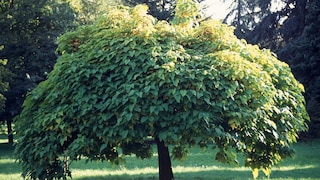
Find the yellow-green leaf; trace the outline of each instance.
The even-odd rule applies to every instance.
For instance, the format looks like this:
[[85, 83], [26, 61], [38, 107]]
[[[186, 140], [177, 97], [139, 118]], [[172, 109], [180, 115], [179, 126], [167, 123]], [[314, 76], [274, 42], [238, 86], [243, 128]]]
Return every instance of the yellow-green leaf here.
[[259, 169], [255, 168], [253, 169], [252, 170], [252, 174], [254, 179], [258, 179], [257, 178], [259, 174]]
[[271, 168], [266, 168], [262, 169], [262, 170], [266, 177], [267, 176], [269, 178], [270, 178], [271, 170]]

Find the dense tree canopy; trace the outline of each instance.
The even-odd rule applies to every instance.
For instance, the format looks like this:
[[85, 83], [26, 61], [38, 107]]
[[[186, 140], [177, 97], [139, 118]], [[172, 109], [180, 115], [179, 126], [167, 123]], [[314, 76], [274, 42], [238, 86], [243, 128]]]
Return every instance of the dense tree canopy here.
[[216, 156], [216, 160], [227, 163], [233, 163], [237, 161], [235, 152], [242, 152], [246, 158], [246, 166], [252, 167], [256, 176], [258, 169], [263, 168], [265, 173], [269, 176], [271, 166], [278, 163], [282, 159], [292, 155], [291, 143], [296, 141], [298, 132], [306, 130], [305, 121], [308, 117], [304, 108], [303, 86], [296, 81], [287, 64], [281, 62], [268, 50], [261, 50], [257, 47], [236, 38], [233, 34], [233, 28], [213, 20], [204, 21], [199, 24], [195, 19], [197, 12], [196, 5], [190, 1], [183, 1], [176, 9], [176, 14], [171, 23], [159, 21], [147, 14], [147, 7], [140, 5], [132, 9], [124, 7], [115, 9], [91, 26], [81, 26], [75, 31], [67, 33], [59, 38], [58, 51], [62, 53], [48, 79], [39, 84], [28, 96], [24, 103], [22, 112], [16, 119], [17, 140], [16, 155], [23, 168], [23, 175], [41, 179], [67, 176], [71, 172], [64, 168], [64, 156], [76, 161], [84, 156], [92, 160], [105, 160], [117, 163], [123, 154], [135, 154], [141, 158], [149, 158], [152, 154], [151, 144], [145, 142], [154, 140], [167, 146], [173, 145], [172, 153], [173, 157], [180, 159], [186, 155], [188, 146], [198, 145], [204, 147], [211, 143], [215, 143], [219, 150]]

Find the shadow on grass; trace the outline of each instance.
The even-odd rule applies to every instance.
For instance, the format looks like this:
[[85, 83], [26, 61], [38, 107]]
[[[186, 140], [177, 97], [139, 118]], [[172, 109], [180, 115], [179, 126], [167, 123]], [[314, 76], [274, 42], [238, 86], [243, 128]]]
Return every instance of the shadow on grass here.
[[1, 151], [0, 158], [11, 158], [13, 155], [14, 148], [12, 144], [6, 143], [0, 143], [0, 149]]
[[20, 174], [22, 171], [20, 167], [16, 165], [18, 164], [14, 162], [9, 162], [1, 163], [0, 161], [0, 173], [1, 171], [0, 175], [3, 171], [3, 173], [8, 174]]
[[[196, 172], [178, 172], [174, 173], [175, 180], [210, 180], [214, 179], [227, 180], [232, 180], [253, 179], [250, 169], [246, 168], [227, 168], [229, 169], [224, 168], [213, 170], [209, 167], [210, 168], [205, 168]], [[278, 168], [273, 171], [271, 175], [270, 179], [288, 180], [297, 179], [319, 179], [320, 177], [319, 170], [320, 166], [307, 166], [305, 167], [297, 167], [296, 169], [284, 167], [285, 168]], [[86, 176], [82, 175], [81, 177], [76, 177], [72, 179], [80, 180], [158, 180], [158, 173], [147, 173], [142, 175], [136, 174], [138, 175], [125, 174], [125, 173], [121, 175], [114, 175], [110, 174], [102, 175], [95, 175], [91, 174], [90, 176]], [[259, 179], [267, 179], [261, 171], [259, 173]]]
[[21, 173], [21, 169], [19, 165], [15, 162], [14, 155], [13, 150], [14, 152], [14, 148], [12, 144], [4, 143], [0, 143], [0, 148], [1, 152], [0, 157], [0, 170], [1, 174], [3, 172], [6, 174], [17, 174]]
[[150, 177], [140, 177], [137, 175], [133, 176], [129, 175], [113, 176], [102, 176], [101, 175], [97, 176], [84, 177], [78, 178], [74, 178], [72, 179], [83, 180], [158, 180], [158, 178], [159, 177], [155, 176], [150, 175]]
[[[76, 163], [71, 168], [73, 179], [78, 180], [154, 180], [158, 179], [158, 169], [153, 165], [157, 164], [156, 158], [150, 161], [142, 160], [138, 160], [134, 157], [129, 157], [126, 165], [124, 168], [118, 167], [112, 167], [108, 165], [93, 162], [88, 164], [81, 162]], [[186, 160], [183, 164], [185, 165], [175, 163], [173, 170], [174, 174], [176, 180], [191, 180], [232, 179], [236, 180], [247, 179], [252, 179], [252, 175], [249, 168], [225, 166], [215, 163], [211, 163], [207, 159], [212, 159], [211, 154], [203, 152], [202, 153], [192, 152], [188, 161]], [[320, 165], [319, 160], [320, 156], [319, 152], [320, 142], [318, 142], [313, 145], [304, 144], [302, 143], [297, 146], [298, 152], [297, 158], [293, 160], [289, 160], [278, 167], [280, 168], [274, 168], [271, 175], [271, 179], [287, 180], [296, 179], [320, 179]], [[5, 143], [0, 143], [0, 180], [1, 178], [1, 174], [21, 174], [21, 167], [15, 162], [12, 145]], [[260, 170], [259, 179], [265, 179], [263, 174]]]
[[320, 166], [304, 166], [306, 167], [302, 167], [288, 170], [283, 170], [282, 168], [276, 169], [273, 172], [272, 170], [271, 178], [288, 179], [320, 179], [320, 175], [319, 170], [320, 170]]

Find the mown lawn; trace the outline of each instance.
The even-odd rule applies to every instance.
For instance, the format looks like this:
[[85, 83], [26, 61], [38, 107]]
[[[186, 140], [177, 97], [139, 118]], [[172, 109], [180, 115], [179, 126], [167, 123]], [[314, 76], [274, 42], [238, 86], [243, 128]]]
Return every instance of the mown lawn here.
[[[145, 160], [138, 159], [133, 156], [126, 157], [126, 163], [119, 166], [113, 166], [105, 162], [89, 162], [87, 163], [83, 160], [71, 163], [71, 170], [73, 175], [73, 179], [80, 180], [154, 180], [158, 179], [157, 159], [156, 153], [153, 158]], [[223, 179], [252, 179], [252, 177], [250, 169], [240, 166], [238, 167], [221, 164], [214, 160], [214, 154], [212, 149], [202, 150], [198, 148], [193, 148], [189, 151], [191, 152], [187, 159], [181, 162], [177, 161], [173, 161], [173, 169], [176, 180], [200, 180]], [[277, 167], [273, 168], [271, 179], [287, 180], [290, 179], [320, 179], [320, 140], [315, 140], [312, 142], [301, 142], [293, 146], [296, 148], [296, 157], [293, 159], [289, 159], [283, 162]], [[0, 180], [10, 180], [23, 179], [20, 177], [21, 167], [15, 161], [12, 147], [2, 141], [0, 144]], [[261, 171], [260, 174], [259, 179], [266, 179]], [[240, 156], [240, 161], [243, 161]]]

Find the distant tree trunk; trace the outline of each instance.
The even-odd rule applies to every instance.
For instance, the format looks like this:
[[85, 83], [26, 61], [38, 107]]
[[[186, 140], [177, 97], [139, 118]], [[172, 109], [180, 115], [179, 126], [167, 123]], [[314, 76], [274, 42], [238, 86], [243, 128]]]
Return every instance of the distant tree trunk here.
[[241, 1], [243, 0], [238, 0], [237, 3], [237, 20], [235, 26], [236, 26], [235, 33], [237, 36], [242, 37], [245, 35], [242, 32], [242, 26], [241, 22], [242, 14], [242, 3]]
[[164, 142], [159, 140], [159, 138], [156, 138], [155, 140], [157, 145], [158, 153], [159, 174], [159, 180], [172, 180], [174, 179], [171, 165], [171, 161], [169, 153], [169, 150], [167, 146], [165, 146]]
[[237, 27], [240, 28], [241, 24], [241, 9], [242, 7], [241, 0], [238, 0], [237, 11]]
[[12, 127], [12, 123], [11, 119], [7, 119], [6, 122], [7, 122], [7, 126], [8, 138], [8, 142], [9, 144], [13, 144], [13, 136]]

